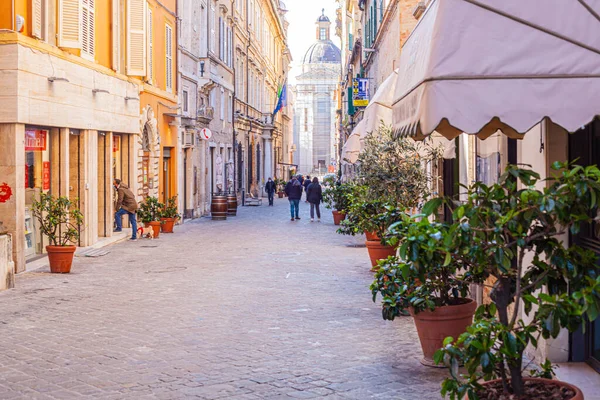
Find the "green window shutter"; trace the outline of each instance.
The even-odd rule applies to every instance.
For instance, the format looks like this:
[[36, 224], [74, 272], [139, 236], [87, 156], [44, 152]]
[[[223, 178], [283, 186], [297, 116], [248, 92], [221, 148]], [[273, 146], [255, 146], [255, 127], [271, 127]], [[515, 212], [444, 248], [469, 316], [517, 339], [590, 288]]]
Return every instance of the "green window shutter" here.
[[353, 88], [351, 84], [349, 88], [348, 86], [348, 114], [350, 115], [354, 115], [355, 113], [355, 108], [353, 104]]

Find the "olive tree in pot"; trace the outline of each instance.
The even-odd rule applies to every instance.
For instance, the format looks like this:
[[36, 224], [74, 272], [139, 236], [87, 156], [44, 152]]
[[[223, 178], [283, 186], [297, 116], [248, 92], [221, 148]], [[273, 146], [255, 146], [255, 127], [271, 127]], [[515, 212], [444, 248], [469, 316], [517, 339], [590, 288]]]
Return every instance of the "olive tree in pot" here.
[[433, 358], [436, 351], [441, 348], [446, 337], [463, 333], [472, 322], [476, 306], [475, 302], [467, 298], [469, 280], [460, 274], [460, 263], [453, 262], [451, 256], [445, 249], [445, 244], [451, 240], [453, 232], [447, 225], [429, 220], [422, 215], [413, 216], [403, 213], [400, 221], [391, 225], [385, 238], [388, 243], [399, 245], [398, 256], [388, 258], [377, 265], [375, 280], [371, 286], [374, 302], [381, 294], [382, 315], [385, 320], [394, 320], [395, 316], [406, 315], [408, 311], [413, 316], [421, 344], [423, 354], [422, 365], [435, 366]]
[[168, 199], [166, 204], [161, 209], [161, 214], [160, 218], [162, 233], [173, 233], [174, 226], [181, 216], [178, 212], [177, 201], [177, 195]]
[[74, 203], [67, 197], [55, 197], [48, 193], [42, 193], [39, 200], [34, 200], [32, 206], [32, 211], [33, 215], [38, 221], [41, 233], [47, 237], [50, 244], [46, 246], [51, 273], [69, 273], [71, 268], [76, 247], [74, 244], [79, 238], [80, 234], [80, 227], [83, 223], [83, 216], [79, 209], [76, 208]]
[[348, 183], [337, 183], [323, 190], [323, 196], [324, 202], [327, 208], [332, 209], [333, 216], [335, 225], [339, 225], [346, 215], [346, 211], [349, 205], [349, 195], [353, 192], [352, 184]]
[[146, 227], [151, 226], [153, 230], [153, 238], [158, 238], [160, 233], [161, 221], [160, 222], [161, 214], [161, 210], [164, 209], [164, 205], [155, 197], [148, 196], [141, 202], [137, 212], [137, 216], [138, 216], [140, 220]]
[[[595, 223], [600, 195], [600, 170], [595, 166], [585, 168], [561, 163], [554, 163], [555, 176], [544, 181], [532, 170], [510, 165], [498, 184], [488, 186], [479, 182], [468, 188], [467, 201], [453, 209], [453, 220], [448, 229], [453, 233], [435, 253], [449, 257], [451, 262], [461, 266], [471, 281], [480, 283], [494, 281], [490, 296], [491, 304], [480, 306], [475, 315], [475, 322], [462, 335], [446, 338], [443, 348], [436, 353], [435, 360], [450, 365], [451, 377], [442, 384], [442, 395], [455, 399], [502, 399], [584, 399], [578, 389], [557, 381], [537, 380], [528, 376], [523, 365], [523, 355], [527, 347], [537, 348], [540, 338], [556, 338], [562, 327], [572, 331], [578, 329], [584, 321], [597, 319], [600, 308], [600, 276], [594, 252], [563, 242], [566, 234], [576, 235], [581, 229]], [[548, 379], [552, 376], [552, 364], [547, 360], [542, 365], [541, 375]], [[459, 374], [458, 365], [466, 366], [466, 374]], [[442, 203], [437, 198], [429, 208], [433, 209]], [[548, 286], [563, 288], [550, 293]]]

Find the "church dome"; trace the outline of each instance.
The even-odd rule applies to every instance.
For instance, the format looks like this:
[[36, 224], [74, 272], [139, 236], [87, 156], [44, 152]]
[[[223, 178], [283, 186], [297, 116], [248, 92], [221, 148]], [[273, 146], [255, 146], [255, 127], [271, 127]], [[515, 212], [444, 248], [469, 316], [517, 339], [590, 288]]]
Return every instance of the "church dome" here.
[[303, 60], [303, 64], [330, 63], [341, 63], [341, 50], [330, 40], [319, 40], [310, 47], [304, 56]]

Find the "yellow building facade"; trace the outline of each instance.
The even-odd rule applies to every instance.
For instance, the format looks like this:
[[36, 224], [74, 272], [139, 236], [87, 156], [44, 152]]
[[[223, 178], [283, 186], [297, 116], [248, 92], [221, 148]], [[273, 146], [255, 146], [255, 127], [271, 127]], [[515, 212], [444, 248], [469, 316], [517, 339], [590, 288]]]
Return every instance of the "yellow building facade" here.
[[177, 193], [177, 139], [177, 133], [170, 125], [177, 108], [175, 0], [16, 0], [0, 2], [0, 149], [0, 182], [10, 189], [11, 195], [0, 198], [0, 221], [13, 237], [13, 256], [16, 272], [24, 271], [26, 260], [43, 253], [47, 244], [30, 212], [31, 202], [43, 192], [66, 196], [76, 201], [85, 218], [78, 246], [88, 246], [113, 235], [113, 178], [120, 178], [139, 195], [153, 195], [163, 199]]

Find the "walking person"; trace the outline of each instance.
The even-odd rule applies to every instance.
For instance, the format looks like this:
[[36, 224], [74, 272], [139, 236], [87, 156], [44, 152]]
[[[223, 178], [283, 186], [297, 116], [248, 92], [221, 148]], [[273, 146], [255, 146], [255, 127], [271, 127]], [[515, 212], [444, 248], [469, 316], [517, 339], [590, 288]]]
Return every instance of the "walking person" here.
[[274, 181], [269, 177], [267, 182], [265, 185], [265, 192], [266, 190], [268, 196], [269, 206], [273, 206], [274, 204], [274, 194], [276, 190], [276, 185]]
[[[308, 193], [308, 186], [312, 183], [311, 178], [311, 177], [307, 175], [306, 179], [302, 182], [304, 189], [305, 192]], [[308, 195], [305, 202], [308, 203]]]
[[138, 206], [138, 204], [133, 193], [128, 186], [122, 183], [120, 179], [114, 179], [113, 185], [117, 191], [117, 198], [115, 210], [117, 210], [115, 214], [115, 221], [116, 227], [115, 232], [122, 232], [122, 216], [127, 214], [132, 228], [132, 235], [130, 240], [135, 241], [137, 238], [137, 228], [136, 213]]
[[285, 191], [289, 201], [290, 205], [291, 221], [300, 220], [299, 213], [299, 205], [302, 194], [302, 186], [297, 178], [292, 178], [292, 180], [286, 184]]
[[314, 222], [314, 215], [316, 209], [316, 213], [319, 223], [321, 218], [320, 209], [320, 204], [323, 199], [322, 192], [322, 188], [317, 177], [314, 177], [311, 183], [307, 186], [307, 200], [310, 204], [310, 212], [311, 222]]

